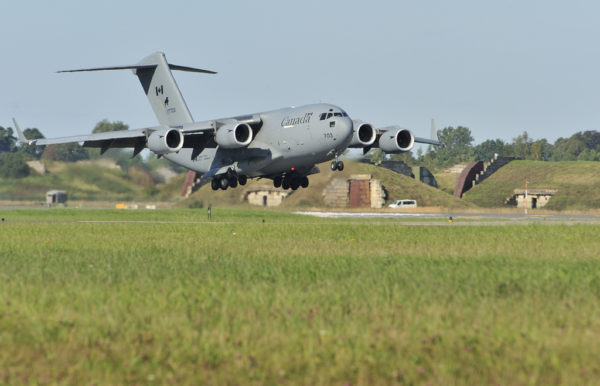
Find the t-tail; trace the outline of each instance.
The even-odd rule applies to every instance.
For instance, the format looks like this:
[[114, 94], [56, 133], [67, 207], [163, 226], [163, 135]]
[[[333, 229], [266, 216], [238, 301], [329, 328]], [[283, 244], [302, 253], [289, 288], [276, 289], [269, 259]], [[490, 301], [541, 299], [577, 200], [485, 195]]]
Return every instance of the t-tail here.
[[192, 116], [189, 110], [173, 76], [170, 70], [176, 70], [205, 73], [210, 74], [216, 74], [216, 72], [200, 69], [170, 64], [167, 61], [165, 55], [160, 51], [145, 58], [135, 65], [106, 67], [61, 71], [58, 72], [72, 72], [114, 70], [131, 69], [138, 78], [157, 118], [161, 125], [176, 126], [193, 122]]

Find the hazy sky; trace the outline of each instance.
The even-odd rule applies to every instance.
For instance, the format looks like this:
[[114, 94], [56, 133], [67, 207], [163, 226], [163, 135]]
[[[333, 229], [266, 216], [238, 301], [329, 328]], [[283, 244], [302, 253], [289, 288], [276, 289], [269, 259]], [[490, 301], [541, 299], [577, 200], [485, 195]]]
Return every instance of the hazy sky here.
[[476, 143], [492, 138], [510, 140], [526, 130], [532, 137], [553, 140], [583, 130], [600, 130], [600, 1], [460, 1], [425, 0], [417, 1], [285, 1], [281, 0], [229, 1], [61, 1], [23, 1], [3, 1], [0, 5], [1, 27], [0, 126], [12, 126], [11, 117], [15, 116], [22, 127], [37, 127], [48, 137], [88, 133], [100, 119], [121, 120], [134, 128], [154, 126], [157, 122], [137, 80], [130, 71], [56, 74], [57, 70], [99, 66], [133, 64], [153, 52], [164, 51], [171, 63], [216, 70], [217, 76], [175, 72], [177, 82], [196, 121], [270, 110], [287, 106], [323, 102], [338, 104], [353, 117], [380, 126], [397, 124], [413, 130], [418, 136], [428, 136], [431, 117], [435, 119], [437, 128], [461, 125], [471, 128]]

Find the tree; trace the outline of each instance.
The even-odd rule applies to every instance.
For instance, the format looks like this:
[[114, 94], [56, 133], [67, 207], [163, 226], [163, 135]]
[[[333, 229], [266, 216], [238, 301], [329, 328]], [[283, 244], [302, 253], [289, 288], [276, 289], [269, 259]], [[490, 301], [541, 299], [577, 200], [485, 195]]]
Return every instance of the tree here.
[[30, 170], [27, 164], [23, 155], [19, 153], [14, 153], [7, 152], [0, 154], [0, 177], [7, 178], [20, 178], [28, 176], [30, 174]]
[[578, 161], [600, 161], [600, 152], [593, 150], [590, 149], [586, 149], [580, 153], [577, 158]]
[[109, 122], [108, 119], [104, 119], [96, 124], [92, 132], [93, 134], [114, 131], [128, 130], [129, 126], [125, 124], [121, 121]]
[[473, 138], [470, 129], [462, 126], [455, 127], [447, 127], [438, 132], [439, 141], [442, 143], [442, 147], [433, 148], [424, 156], [424, 160], [431, 166], [446, 167], [461, 162], [472, 160], [474, 155], [474, 150], [472, 146]]
[[0, 125], [0, 153], [7, 152], [14, 152], [16, 149], [16, 138], [14, 137], [12, 128], [5, 128]]
[[[43, 153], [45, 146], [32, 145], [24, 144], [20, 144], [19, 149], [18, 147], [18, 152], [27, 156], [34, 159], [39, 159]], [[24, 135], [26, 139], [30, 140], [39, 139], [45, 138], [43, 134], [36, 128], [28, 128], [23, 131], [23, 135]]]
[[552, 156], [552, 161], [570, 161], [577, 160], [578, 156], [588, 147], [580, 133], [576, 133], [569, 138], [561, 138], [557, 139], [554, 145], [554, 152]]
[[528, 134], [526, 130], [522, 134], [513, 139], [512, 148], [514, 156], [519, 159], [528, 159], [531, 151], [532, 140]]
[[487, 140], [474, 147], [474, 155], [476, 161], [483, 161], [483, 162], [491, 160], [497, 154], [500, 156], [509, 156], [509, 152], [507, 148], [506, 144], [503, 140], [499, 139], [493, 140]]

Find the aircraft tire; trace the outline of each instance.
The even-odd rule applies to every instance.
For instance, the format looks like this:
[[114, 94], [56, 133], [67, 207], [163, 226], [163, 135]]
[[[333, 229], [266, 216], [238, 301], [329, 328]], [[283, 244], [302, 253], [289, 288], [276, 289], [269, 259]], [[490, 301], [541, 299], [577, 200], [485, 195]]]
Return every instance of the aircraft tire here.
[[231, 178], [229, 182], [229, 186], [232, 188], [236, 188], [238, 185], [238, 180], [234, 177], [232, 178]]
[[342, 171], [343, 171], [344, 167], [344, 165], [343, 161], [339, 161], [337, 165], [337, 170]]
[[286, 190], [290, 188], [290, 183], [288, 179], [283, 179], [281, 186], [284, 190]]
[[220, 179], [220, 187], [222, 190], [226, 190], [228, 188], [229, 184], [229, 180], [225, 177], [224, 177]]
[[243, 186], [246, 185], [247, 181], [247, 176], [243, 175], [239, 175], [241, 176], [238, 176], [238, 180], [239, 184]]
[[277, 176], [273, 178], [273, 184], [275, 188], [278, 188], [282, 186], [282, 178], [281, 176]]
[[291, 181], [290, 185], [291, 189], [295, 191], [296, 190], [298, 189], [300, 185], [298, 180], [296, 179], [295, 179]]
[[335, 171], [337, 169], [337, 165], [335, 161], [333, 162], [332, 162], [330, 167], [332, 171]]
[[220, 188], [220, 181], [216, 178], [215, 178], [211, 180], [211, 187], [214, 192]]
[[302, 187], [303, 188], [307, 188], [309, 185], [309, 181], [307, 176], [303, 176], [301, 180], [300, 184]]

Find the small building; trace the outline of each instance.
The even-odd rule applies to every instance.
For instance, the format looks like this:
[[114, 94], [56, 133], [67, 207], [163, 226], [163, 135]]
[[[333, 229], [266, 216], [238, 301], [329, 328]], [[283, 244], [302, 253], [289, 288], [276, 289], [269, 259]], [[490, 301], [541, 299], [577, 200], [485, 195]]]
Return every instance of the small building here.
[[290, 194], [290, 192], [282, 189], [270, 188], [263, 188], [265, 189], [250, 190], [245, 192], [243, 199], [248, 201], [249, 204], [260, 206], [276, 206], [280, 205], [285, 198]]
[[46, 193], [46, 204], [48, 207], [59, 204], [66, 205], [67, 199], [67, 194], [65, 191], [59, 190], [51, 190]]
[[527, 201], [525, 198], [525, 189], [515, 189], [513, 196], [509, 197], [506, 202], [507, 205], [514, 205], [518, 208], [525, 208], [532, 209], [541, 208], [545, 206], [552, 197], [558, 190], [552, 189], [527, 189]]
[[323, 192], [323, 200], [327, 206], [358, 208], [363, 207], [380, 208], [385, 204], [386, 193], [380, 181], [372, 178], [371, 174], [360, 174], [356, 175], [351, 175], [349, 179], [335, 178], [328, 185]]

